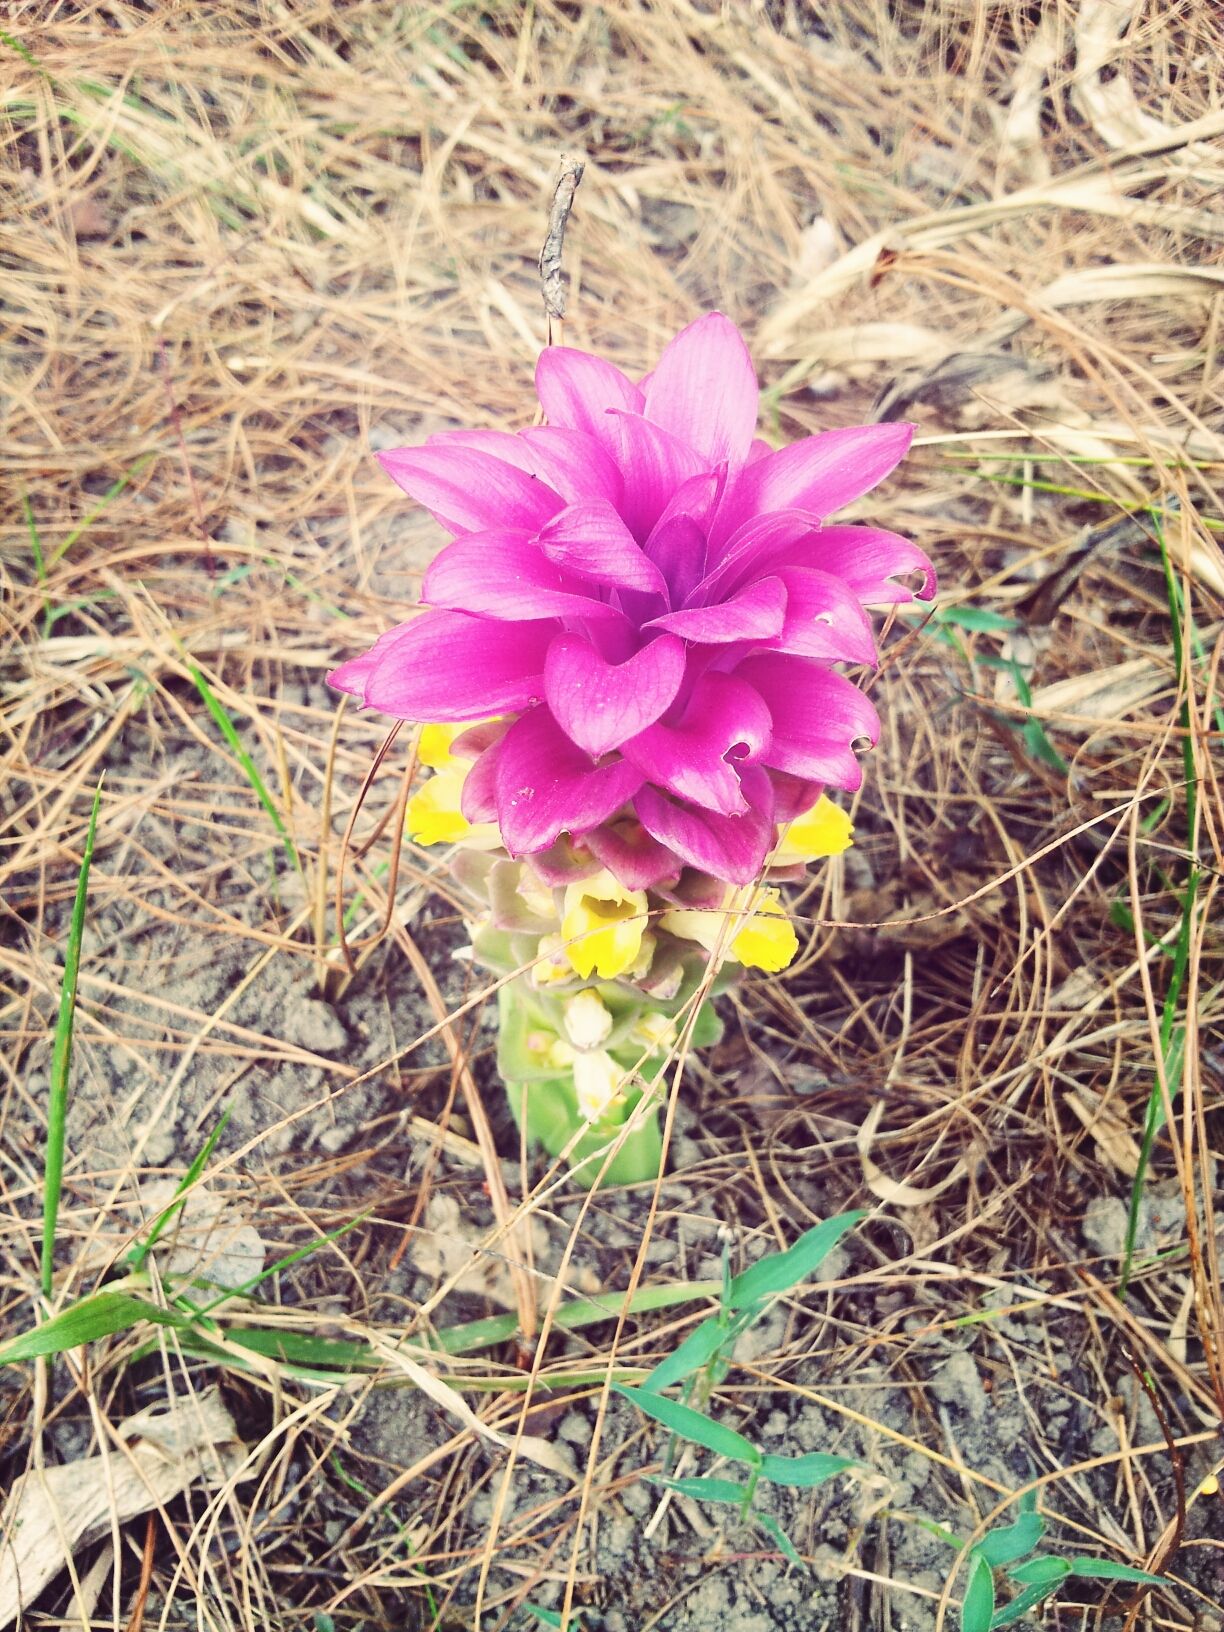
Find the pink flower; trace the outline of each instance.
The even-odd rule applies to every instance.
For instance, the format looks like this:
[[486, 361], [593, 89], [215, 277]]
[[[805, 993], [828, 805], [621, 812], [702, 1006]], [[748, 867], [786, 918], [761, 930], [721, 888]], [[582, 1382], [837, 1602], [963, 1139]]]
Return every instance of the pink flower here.
[[712, 312], [678, 334], [640, 386], [599, 357], [557, 346], [541, 354], [535, 380], [548, 425], [518, 432], [454, 431], [379, 456], [390, 475], [455, 536], [426, 573], [421, 598], [433, 609], [391, 630], [328, 678], [335, 687], [396, 718], [434, 722], [511, 717], [498, 739], [482, 749], [466, 781], [464, 813], [471, 821], [496, 820], [511, 855], [539, 854], [567, 833], [632, 889], [649, 888], [690, 865], [737, 885], [756, 877], [781, 822], [810, 805], [824, 785], [854, 790], [862, 779], [855, 744], [876, 741], [880, 722], [870, 701], [834, 665], [872, 665], [876, 650], [864, 604], [908, 601], [901, 575], [922, 573], [921, 597], [935, 594], [931, 564], [916, 546], [890, 531], [824, 522], [885, 478], [909, 449], [913, 427], [885, 424], [830, 431], [776, 451], [754, 438], [759, 390], [747, 348], [733, 323]]

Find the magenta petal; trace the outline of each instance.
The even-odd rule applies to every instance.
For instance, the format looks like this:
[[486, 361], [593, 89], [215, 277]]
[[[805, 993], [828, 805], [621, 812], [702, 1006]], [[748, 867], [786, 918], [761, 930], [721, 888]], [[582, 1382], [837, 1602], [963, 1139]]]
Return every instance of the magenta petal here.
[[774, 820], [779, 823], [788, 823], [811, 808], [824, 790], [820, 783], [786, 774], [776, 769], [768, 773], [775, 795]]
[[807, 511], [784, 510], [751, 517], [738, 527], [721, 546], [719, 551], [710, 553], [710, 570], [694, 591], [693, 600], [718, 600], [749, 579], [765, 575], [776, 566], [797, 563], [800, 545], [821, 529], [820, 519]]
[[470, 823], [496, 822], [497, 816], [496, 789], [496, 770], [501, 744], [500, 740], [480, 753], [466, 774], [460, 793], [460, 810]]
[[724, 814], [742, 813], [747, 807], [737, 769], [759, 759], [769, 747], [771, 731], [770, 713], [755, 689], [737, 677], [710, 672], [698, 681], [679, 725], [654, 724], [622, 746], [624, 752], [650, 780], [682, 798]]
[[759, 874], [774, 840], [773, 812], [751, 807], [743, 816], [725, 816], [678, 803], [648, 785], [639, 792], [634, 801], [635, 812], [648, 832], [687, 864], [731, 884], [750, 884]]
[[589, 617], [620, 619], [619, 611], [599, 599], [596, 588], [566, 575], [544, 555], [528, 535], [520, 532], [493, 532], [465, 536], [443, 549], [427, 570], [422, 585], [422, 600], [435, 606], [473, 613], [508, 622], [551, 617]]
[[618, 462], [625, 478], [625, 493], [620, 506], [621, 513], [634, 536], [644, 541], [676, 493], [690, 478], [704, 473], [704, 462], [692, 448], [657, 425], [638, 415], [617, 411], [612, 416], [619, 439]]
[[523, 715], [508, 731], [500, 746], [496, 770], [498, 820], [503, 841], [512, 856], [539, 852], [552, 844], [563, 830], [577, 836], [609, 819], [641, 787], [641, 773], [624, 759], [596, 769], [588, 757], [567, 738], [546, 708], [536, 708]]
[[333, 672], [333, 678], [342, 690], [357, 690], [365, 704], [397, 718], [417, 721], [458, 722], [521, 709], [543, 696], [543, 669], [549, 642], [560, 631], [556, 620], [501, 624], [455, 611], [430, 611], [384, 634], [365, 657], [355, 660], [357, 685], [346, 683], [351, 664]]
[[645, 556], [633, 535], [612, 506], [602, 501], [567, 507], [545, 525], [538, 534], [538, 545], [549, 560], [575, 573], [611, 587], [642, 590], [665, 595], [666, 586], [660, 572]]
[[860, 600], [870, 604], [906, 603], [914, 598], [909, 587], [892, 581], [900, 575], [920, 573], [924, 581], [917, 592], [918, 599], [931, 600], [936, 592], [936, 576], [931, 563], [923, 551], [906, 538], [888, 531], [868, 527], [838, 526], [824, 529], [803, 545], [802, 564], [826, 571], [844, 579]]
[[758, 389], [755, 371], [745, 343], [737, 328], [723, 314], [713, 311], [689, 325], [666, 346], [645, 388], [645, 416], [698, 451], [708, 463], [727, 461], [733, 468], [745, 463], [757, 421]]
[[443, 441], [422, 447], [391, 450], [378, 454], [380, 462], [395, 481], [443, 525], [456, 534], [511, 528], [534, 532], [563, 505], [561, 498], [537, 477], [487, 452]]
[[915, 431], [911, 424], [891, 423], [828, 431], [789, 446], [746, 467], [724, 499], [711, 532], [711, 547], [719, 546], [735, 528], [754, 514], [785, 509], [807, 510], [824, 519], [873, 488], [891, 472], [907, 452]]
[[592, 499], [602, 499], [614, 505], [618, 504], [623, 494], [624, 482], [619, 466], [603, 444], [591, 434], [558, 426], [541, 426], [524, 429], [517, 438], [528, 447], [534, 463], [543, 479], [568, 502], [577, 503]]
[[[726, 601], [719, 604], [673, 612], [652, 620], [646, 627], [663, 629], [698, 644], [725, 644], [740, 641], [766, 641], [781, 636], [787, 624], [787, 588], [778, 576], [752, 583]], [[854, 602], [855, 610], [861, 614], [858, 603]]]
[[568, 503], [594, 498], [617, 502], [623, 490], [623, 480], [618, 465], [597, 439], [586, 433], [554, 427], [534, 427], [515, 433], [491, 429], [460, 430], [438, 433], [429, 439], [428, 447], [465, 448], [495, 457], [542, 481]]
[[608, 417], [609, 410], [618, 409], [640, 414], [644, 405], [643, 393], [615, 366], [596, 356], [568, 347], [550, 346], [542, 351], [537, 362], [535, 381], [538, 396], [550, 425], [588, 432], [615, 451], [616, 432]]
[[879, 718], [870, 700], [846, 678], [817, 664], [784, 655], [766, 654], [748, 658], [735, 670], [735, 677], [748, 682], [763, 697], [773, 720], [773, 736], [763, 757], [765, 764], [794, 775], [851, 791], [859, 788], [863, 772], [851, 745], [864, 739], [874, 745], [879, 735]]
[[607, 662], [588, 641], [569, 635], [560, 635], [551, 644], [544, 669], [545, 695], [554, 717], [569, 737], [593, 757], [599, 758], [657, 721], [675, 699], [685, 672], [684, 643], [669, 634], [655, 639], [619, 665]]
[[785, 621], [777, 646], [780, 651], [829, 662], [848, 662], [875, 665], [876, 649], [871, 624], [858, 598], [842, 579], [829, 573], [806, 568], [787, 567], [776, 569], [778, 575], [764, 583], [783, 582], [787, 596]]
[[600, 864], [608, 869], [623, 887], [633, 890], [648, 890], [678, 878], [682, 862], [672, 851], [652, 837], [635, 818], [627, 818], [596, 827], [584, 835], [583, 843]]

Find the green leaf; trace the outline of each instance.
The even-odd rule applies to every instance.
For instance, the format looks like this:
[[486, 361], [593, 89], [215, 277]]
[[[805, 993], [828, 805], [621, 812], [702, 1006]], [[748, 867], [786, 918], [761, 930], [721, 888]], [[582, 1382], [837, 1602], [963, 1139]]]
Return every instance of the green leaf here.
[[867, 1210], [855, 1210], [827, 1220], [805, 1232], [787, 1250], [767, 1255], [732, 1279], [727, 1306], [736, 1310], [756, 1304], [789, 1289], [809, 1276], [827, 1256], [847, 1232], [869, 1215]]
[[1113, 1580], [1156, 1585], [1166, 1585], [1166, 1578], [1106, 1559], [1095, 1559], [1087, 1557], [1073, 1557], [1070, 1563], [1070, 1573], [1083, 1578]]
[[806, 1565], [775, 1518], [765, 1513], [755, 1512], [752, 1516], [755, 1523], [761, 1529], [772, 1539], [789, 1562], [800, 1569], [805, 1569]]
[[991, 1632], [1013, 1624], [1027, 1615], [1052, 1595], [1057, 1585], [1037, 1584], [1028, 1587], [996, 1612], [990, 1622]]
[[632, 1402], [647, 1415], [682, 1437], [728, 1459], [754, 1467], [762, 1466], [762, 1454], [741, 1434], [674, 1400], [620, 1384], [613, 1384], [613, 1390]]
[[703, 1369], [724, 1347], [734, 1334], [731, 1326], [715, 1316], [707, 1319], [697, 1326], [680, 1345], [651, 1371], [641, 1385], [644, 1390], [658, 1393]]
[[652, 1481], [683, 1495], [706, 1501], [739, 1505], [743, 1503], [748, 1487], [744, 1484], [734, 1481], [715, 1478], [697, 1477], [675, 1479], [656, 1477]]
[[855, 1459], [823, 1453], [811, 1453], [794, 1457], [766, 1455], [761, 1460], [761, 1477], [772, 1483], [790, 1487], [813, 1488], [849, 1469], [861, 1466]]
[[1071, 1572], [1071, 1565], [1066, 1559], [1049, 1556], [1038, 1556], [1008, 1571], [1009, 1579], [1027, 1585], [1053, 1585], [1065, 1579]]
[[17, 1363], [70, 1350], [135, 1326], [144, 1321], [183, 1329], [192, 1323], [185, 1317], [127, 1293], [103, 1291], [67, 1308], [43, 1324], [19, 1335], [0, 1347], [0, 1364]]
[[993, 1577], [990, 1567], [980, 1556], [971, 1555], [970, 1575], [962, 1606], [961, 1617], [961, 1632], [990, 1632], [995, 1610], [995, 1591]]
[[1026, 1556], [1038, 1545], [1045, 1531], [1045, 1522], [1036, 1512], [1023, 1512], [1012, 1525], [988, 1533], [973, 1551], [995, 1569]]

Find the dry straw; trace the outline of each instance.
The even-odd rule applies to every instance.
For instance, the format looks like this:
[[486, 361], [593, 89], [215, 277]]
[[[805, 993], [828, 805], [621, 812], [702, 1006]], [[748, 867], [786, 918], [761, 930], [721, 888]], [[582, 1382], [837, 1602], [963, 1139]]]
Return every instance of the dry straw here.
[[[0, 472], [3, 476], [0, 932], [0, 1340], [35, 1320], [45, 1088], [67, 922], [98, 773], [107, 770], [91, 878], [54, 1295], [61, 1306], [91, 1290], [132, 1241], [160, 1132], [194, 1104], [196, 1143], [164, 1159], [181, 1176], [226, 1103], [252, 1104], [271, 1070], [301, 1069], [310, 1091], [225, 1133], [207, 1179], [277, 1257], [318, 1244], [258, 1291], [295, 1338], [355, 1340], [388, 1364], [312, 1385], [235, 1343], [248, 1309], [205, 1365], [167, 1328], [142, 1360], [133, 1333], [5, 1381], [6, 1471], [106, 1451], [133, 1410], [225, 1378], [247, 1446], [241, 1475], [202, 1479], [132, 1562], [117, 1505], [114, 1564], [44, 1603], [78, 1624], [126, 1624], [145, 1564], [135, 1623], [168, 1625], [197, 1600], [213, 1626], [379, 1623], [502, 1626], [524, 1598], [572, 1604], [628, 1590], [597, 1567], [600, 1528], [638, 1467], [606, 1428], [604, 1381], [678, 1341], [689, 1316], [615, 1321], [519, 1357], [430, 1373], [449, 1420], [387, 1462], [370, 1439], [373, 1381], [422, 1381], [393, 1355], [453, 1319], [450, 1291], [475, 1264], [498, 1297], [549, 1326], [582, 1264], [609, 1294], [674, 1278], [647, 1238], [726, 1219], [741, 1251], [790, 1239], [818, 1215], [877, 1200], [891, 1219], [846, 1289], [809, 1300], [720, 1391], [725, 1410], [802, 1409], [814, 1375], [857, 1433], [875, 1409], [837, 1386], [851, 1371], [910, 1388], [929, 1350], [995, 1297], [1041, 1313], [1030, 1344], [999, 1323], [986, 1351], [999, 1387], [1029, 1388], [1072, 1337], [1116, 1441], [1112, 1506], [1054, 1439], [1042, 1445], [1043, 1502], [1094, 1544], [1191, 1580], [1204, 1551], [1174, 1553], [1172, 1473], [1191, 1491], [1224, 1398], [1224, 1345], [1211, 1176], [1220, 1144], [1220, 645], [1224, 461], [1221, 379], [1221, 12], [1210, 4], [722, 4], [302, 5], [11, 7], [0, 46]], [[945, 596], [932, 625], [892, 624], [879, 683], [887, 730], [855, 809], [857, 850], [816, 877], [798, 907], [809, 943], [796, 979], [746, 987], [722, 1051], [675, 1090], [686, 1175], [639, 1205], [635, 1226], [575, 1212], [556, 1173], [533, 1185], [480, 1109], [482, 984], [450, 962], [458, 908], [430, 855], [407, 852], [391, 904], [372, 834], [397, 793], [388, 770], [359, 820], [347, 899], [354, 945], [391, 917], [349, 981], [327, 913], [345, 822], [382, 730], [352, 713], [337, 733], [322, 673], [399, 614], [437, 537], [380, 475], [370, 451], [456, 423], [525, 424], [545, 321], [536, 262], [560, 152], [587, 159], [568, 234], [566, 337], [640, 371], [681, 321], [718, 304], [745, 327], [764, 368], [767, 434], [787, 439], [891, 405], [920, 421], [920, 449], [872, 512], [937, 558]], [[1189, 1208], [1189, 1240], [1139, 1264], [1123, 1305], [1077, 1222], [1128, 1194], [1150, 1103], [1168, 1119], [1149, 1164], [1165, 1209]], [[583, 1467], [501, 1523], [475, 1524], [473, 1502], [499, 1512], [506, 1444], [549, 1437], [554, 1382], [596, 1428]], [[906, 1446], [955, 1476], [945, 1522], [972, 1531], [973, 1454], [917, 1385]], [[318, 985], [344, 1016], [379, 1010], [387, 1044], [375, 1057], [315, 1044], [276, 1003]], [[401, 1277], [442, 1196], [475, 1221], [421, 1307]], [[1138, 1441], [1106, 1402], [1132, 1387], [1130, 1355], [1150, 1374], [1181, 1450]], [[870, 1520], [828, 1568], [873, 1594], [873, 1625], [921, 1600], [862, 1550]], [[693, 1584], [679, 1577], [638, 1621], [666, 1628]], [[224, 960], [233, 989], [199, 1002], [187, 976]], [[231, 724], [267, 799], [201, 699], [201, 681]], [[1191, 1592], [1161, 1600], [1159, 1625], [1190, 1628]], [[805, 1554], [821, 1540], [809, 1509], [792, 1533]], [[268, 801], [302, 866], [287, 869]], [[108, 1123], [121, 1144], [72, 1136]]]

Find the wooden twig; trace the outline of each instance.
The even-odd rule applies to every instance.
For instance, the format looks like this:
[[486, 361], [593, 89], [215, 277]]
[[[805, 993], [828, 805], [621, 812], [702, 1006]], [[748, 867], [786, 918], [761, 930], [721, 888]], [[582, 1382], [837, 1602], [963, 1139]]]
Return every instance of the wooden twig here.
[[549, 210], [547, 234], [538, 261], [543, 298], [548, 322], [548, 345], [559, 343], [561, 328], [566, 312], [567, 300], [563, 274], [563, 260], [565, 236], [577, 189], [583, 176], [585, 164], [583, 160], [569, 155], [562, 157], [560, 175], [555, 185]]

